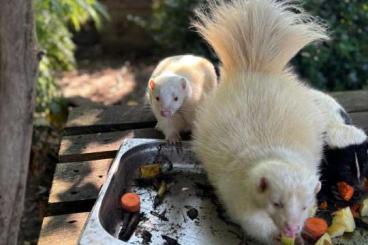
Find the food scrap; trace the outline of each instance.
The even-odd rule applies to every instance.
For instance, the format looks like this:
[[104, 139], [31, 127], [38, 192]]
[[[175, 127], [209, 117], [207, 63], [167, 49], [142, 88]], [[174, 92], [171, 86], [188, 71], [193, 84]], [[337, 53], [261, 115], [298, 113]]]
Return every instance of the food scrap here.
[[151, 179], [157, 177], [161, 172], [161, 165], [157, 163], [153, 163], [155, 164], [150, 164], [144, 165], [139, 168], [140, 170], [140, 177], [144, 179]]
[[342, 182], [338, 182], [337, 185], [338, 191], [340, 195], [345, 201], [349, 201], [352, 197], [354, 193], [354, 188], [345, 182], [343, 180]]
[[343, 235], [345, 231], [345, 227], [344, 224], [338, 223], [333, 223], [328, 229], [327, 233], [329, 234], [331, 238], [333, 238], [338, 237]]
[[198, 216], [198, 210], [194, 208], [190, 208], [187, 212], [188, 217], [192, 220], [196, 219]]
[[281, 236], [281, 244], [284, 245], [294, 245], [295, 241], [295, 237], [290, 237], [283, 234]]
[[121, 196], [120, 201], [122, 209], [126, 212], [123, 212], [123, 223], [121, 229], [119, 233], [119, 239], [126, 241], [131, 237], [141, 219], [141, 214], [139, 213], [140, 209], [140, 196], [134, 193], [125, 193], [125, 194]]
[[137, 226], [141, 219], [141, 214], [137, 212], [133, 214], [129, 213], [124, 215], [130, 216], [129, 218], [129, 222], [127, 223], [123, 223], [123, 225], [119, 234], [119, 239], [123, 240], [124, 241], [128, 241], [131, 236], [134, 232], [137, 227]]
[[163, 244], [168, 245], [180, 245], [177, 240], [165, 235], [160, 236], [165, 240], [165, 243]]
[[368, 198], [367, 198], [363, 200], [360, 207], [360, 216], [363, 217], [368, 216]]
[[142, 235], [141, 233], [142, 239], [143, 239], [142, 244], [150, 244], [151, 242], [152, 234], [148, 231], [147, 230], [143, 230]]
[[167, 191], [167, 185], [165, 181], [163, 180], [161, 180], [159, 187], [159, 188], [155, 197], [153, 205], [155, 209], [159, 204], [161, 204], [162, 203], [164, 196]]
[[131, 213], [138, 212], [140, 209], [140, 198], [137, 194], [133, 193], [125, 193], [121, 198], [121, 205], [124, 210]]
[[354, 218], [351, 211], [349, 207], [347, 207], [335, 212], [332, 222], [331, 226], [328, 228], [328, 232], [331, 237], [336, 237], [340, 236], [344, 234], [344, 232], [353, 232], [355, 229], [355, 223]]
[[324, 219], [316, 217], [309, 217], [305, 222], [303, 233], [306, 237], [312, 239], [312, 240], [316, 240], [321, 237], [321, 236], [327, 232], [328, 227], [327, 223]]
[[333, 244], [331, 238], [328, 234], [329, 233], [325, 233], [324, 235], [319, 238], [319, 240], [314, 244], [317, 245], [331, 245]]

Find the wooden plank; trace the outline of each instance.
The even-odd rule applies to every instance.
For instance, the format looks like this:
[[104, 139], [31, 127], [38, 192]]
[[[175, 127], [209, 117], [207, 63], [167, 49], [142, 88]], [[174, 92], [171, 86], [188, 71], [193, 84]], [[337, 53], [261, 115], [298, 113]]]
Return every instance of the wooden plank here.
[[100, 160], [81, 162], [67, 163], [57, 164], [49, 197], [49, 204], [64, 202], [76, 201], [92, 199], [96, 198], [101, 187], [104, 182], [113, 159], [104, 159]]
[[368, 132], [368, 111], [364, 112], [350, 113], [351, 118], [352, 116], [353, 124], [356, 125], [362, 128], [367, 134]]
[[90, 133], [114, 131], [119, 131], [127, 129], [135, 129], [152, 127], [156, 124], [156, 120], [153, 115], [150, 109], [145, 105], [129, 106], [125, 105], [123, 106], [114, 106], [103, 108], [93, 108], [77, 107], [71, 110], [69, 114], [68, 121], [64, 129], [66, 135], [86, 134]]
[[[65, 135], [72, 135], [101, 132], [118, 131], [128, 129], [133, 129], [153, 127], [155, 125], [156, 121], [149, 107], [145, 105], [129, 106], [126, 105], [122, 106], [114, 106], [103, 108], [91, 108], [79, 107], [75, 108], [70, 112], [67, 124], [65, 128]], [[341, 103], [348, 112], [359, 112], [368, 111], [368, 90], [359, 90], [355, 91], [335, 92], [330, 94], [334, 97]]]
[[331, 93], [332, 96], [336, 98], [341, 105], [349, 112], [361, 112], [368, 111], [368, 90], [357, 90], [355, 91], [351, 91], [335, 92]]
[[82, 135], [70, 136], [66, 136], [62, 139], [59, 151], [59, 158], [60, 162], [69, 162], [78, 161], [95, 160], [114, 157], [123, 140], [129, 138], [163, 138], [162, 134], [155, 130], [151, 128], [149, 129], [142, 129], [102, 133]]
[[38, 245], [73, 245], [77, 244], [80, 235], [89, 213], [85, 212], [86, 213], [77, 213], [64, 215], [45, 217], [43, 220], [40, 236], [38, 243]]

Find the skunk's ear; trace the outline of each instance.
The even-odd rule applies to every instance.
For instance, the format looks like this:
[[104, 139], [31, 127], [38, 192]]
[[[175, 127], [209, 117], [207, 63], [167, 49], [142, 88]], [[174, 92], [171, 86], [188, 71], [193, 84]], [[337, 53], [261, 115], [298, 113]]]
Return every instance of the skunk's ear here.
[[266, 191], [269, 187], [269, 183], [267, 179], [265, 177], [261, 177], [258, 184], [258, 190], [262, 193]]
[[150, 90], [154, 90], [155, 86], [155, 84], [154, 80], [151, 79], [149, 82], [149, 88]]
[[181, 78], [180, 81], [182, 89], [185, 90], [187, 85], [186, 79], [185, 78]]
[[321, 183], [322, 182], [318, 181], [315, 187], [314, 192], [316, 195], [321, 189]]

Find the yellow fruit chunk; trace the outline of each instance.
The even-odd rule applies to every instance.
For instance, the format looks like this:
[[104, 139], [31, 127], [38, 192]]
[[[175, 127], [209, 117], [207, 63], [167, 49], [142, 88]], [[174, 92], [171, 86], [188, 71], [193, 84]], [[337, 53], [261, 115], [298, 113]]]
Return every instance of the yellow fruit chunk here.
[[289, 237], [285, 235], [282, 235], [281, 238], [281, 244], [284, 245], [294, 245], [295, 239], [295, 237]]
[[161, 168], [160, 164], [147, 164], [149, 165], [145, 165], [141, 167], [140, 168], [140, 177], [142, 178], [149, 179], [154, 178], [158, 175], [160, 174]]
[[316, 245], [331, 245], [333, 244], [331, 238], [328, 234], [329, 233], [325, 233], [315, 244]]
[[333, 224], [340, 223], [344, 225], [345, 227], [345, 231], [348, 232], [353, 232], [355, 229], [356, 228], [354, 218], [351, 211], [349, 207], [346, 207], [336, 212], [333, 218], [332, 223]]
[[339, 223], [334, 223], [336, 224], [332, 224], [328, 229], [327, 232], [330, 236], [332, 238], [338, 237], [343, 235], [345, 231], [345, 226], [343, 224]]
[[368, 198], [364, 199], [360, 208], [360, 217], [361, 215], [363, 217], [368, 216]]

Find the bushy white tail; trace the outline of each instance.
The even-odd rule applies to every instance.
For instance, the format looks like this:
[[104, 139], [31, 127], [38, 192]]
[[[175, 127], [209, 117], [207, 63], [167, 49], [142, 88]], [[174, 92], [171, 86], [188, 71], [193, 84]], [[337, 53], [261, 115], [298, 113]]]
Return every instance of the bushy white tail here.
[[232, 74], [240, 70], [255, 72], [271, 73], [283, 71], [290, 60], [297, 52], [312, 41], [319, 40], [328, 39], [325, 28], [321, 25], [311, 16], [303, 12], [296, 2], [291, 0], [233, 0], [229, 1], [221, 0], [209, 0], [209, 5], [195, 11], [198, 18], [193, 24], [199, 32], [208, 42], [214, 49], [222, 63], [222, 72]]

